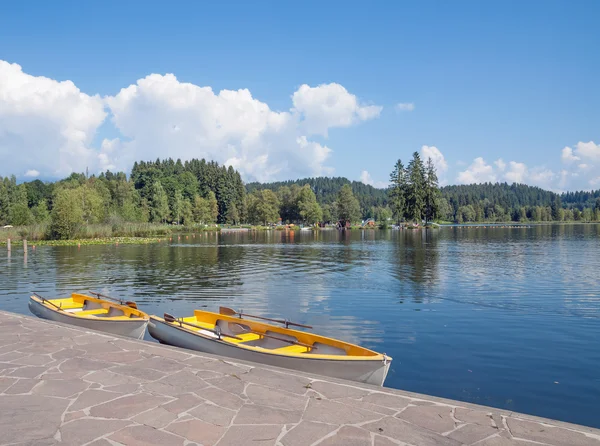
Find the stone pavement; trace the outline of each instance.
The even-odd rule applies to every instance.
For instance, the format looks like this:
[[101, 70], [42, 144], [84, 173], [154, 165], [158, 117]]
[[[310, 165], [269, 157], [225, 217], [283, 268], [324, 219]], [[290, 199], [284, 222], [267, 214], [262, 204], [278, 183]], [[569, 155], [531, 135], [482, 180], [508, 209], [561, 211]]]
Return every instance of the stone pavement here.
[[258, 446], [333, 445], [356, 446], [427, 445], [477, 445], [481, 446], [528, 445], [600, 445], [600, 430], [439, 398], [325, 378], [247, 363], [241, 363], [142, 341], [134, 341], [0, 311], [0, 444], [46, 445], [57, 444], [80, 445], [249, 445]]

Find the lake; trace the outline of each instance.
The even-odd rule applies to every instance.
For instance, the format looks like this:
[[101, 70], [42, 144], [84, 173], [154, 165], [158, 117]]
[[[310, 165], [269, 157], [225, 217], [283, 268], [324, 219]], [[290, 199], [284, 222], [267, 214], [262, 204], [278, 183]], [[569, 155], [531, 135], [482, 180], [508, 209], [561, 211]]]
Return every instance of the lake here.
[[196, 307], [217, 311], [220, 304], [260, 315], [282, 317], [314, 326], [315, 331], [387, 353], [394, 358], [385, 386], [507, 409], [600, 428], [600, 224], [503, 228], [449, 227], [426, 231], [317, 231], [198, 234], [149, 245], [39, 247], [30, 251], [25, 262], [21, 247], [14, 246], [11, 256], [0, 246], [0, 309], [29, 314], [27, 304], [30, 290], [49, 297], [90, 289], [137, 301], [142, 310], [156, 314], [190, 315]]

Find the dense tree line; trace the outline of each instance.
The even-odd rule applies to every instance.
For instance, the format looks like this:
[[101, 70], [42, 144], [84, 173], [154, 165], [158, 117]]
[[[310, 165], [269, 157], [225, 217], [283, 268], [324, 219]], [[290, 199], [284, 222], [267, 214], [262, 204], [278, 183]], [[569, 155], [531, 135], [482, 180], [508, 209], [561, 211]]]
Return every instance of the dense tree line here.
[[147, 222], [180, 224], [245, 223], [259, 224], [336, 222], [340, 220], [354, 222], [367, 218], [383, 221], [393, 218], [397, 221], [441, 220], [459, 222], [550, 221], [600, 221], [600, 191], [556, 193], [523, 184], [491, 183], [437, 187], [435, 168], [429, 159], [425, 164], [416, 152], [406, 168], [399, 159], [394, 167], [388, 189], [380, 189], [341, 177], [331, 178], [321, 177], [265, 184], [256, 183], [244, 184], [239, 173], [231, 167], [221, 166], [215, 162], [195, 159], [184, 162], [170, 159], [135, 163], [129, 178], [123, 173], [104, 172], [97, 176], [74, 173], [67, 178], [53, 183], [38, 180], [18, 184], [15, 177], [0, 178], [0, 225], [26, 226], [35, 223], [47, 225], [50, 238], [70, 238], [81, 225], [103, 223], [115, 226], [123, 222]]
[[280, 182], [264, 183], [248, 183], [246, 187], [249, 193], [258, 189], [269, 189], [273, 191], [277, 191], [284, 187], [291, 188], [294, 186], [301, 187], [308, 184], [313, 191], [319, 204], [331, 207], [337, 199], [342, 186], [349, 185], [354, 196], [358, 200], [360, 209], [361, 216], [366, 217], [372, 217], [373, 207], [385, 207], [387, 200], [387, 191], [384, 189], [379, 189], [361, 182], [351, 181], [342, 177], [317, 177], [315, 178], [307, 178]]

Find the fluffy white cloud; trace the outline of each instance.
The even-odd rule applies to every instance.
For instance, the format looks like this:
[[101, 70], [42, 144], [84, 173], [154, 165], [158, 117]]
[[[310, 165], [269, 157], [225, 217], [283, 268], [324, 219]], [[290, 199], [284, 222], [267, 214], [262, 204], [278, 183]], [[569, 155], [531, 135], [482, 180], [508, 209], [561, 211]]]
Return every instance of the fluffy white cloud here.
[[564, 147], [562, 150], [561, 158], [564, 163], [568, 163], [579, 160], [581, 159], [573, 154], [573, 149], [570, 147]]
[[586, 143], [584, 142], [578, 142], [575, 149], [575, 153], [582, 158], [586, 158], [592, 160], [600, 160], [600, 145], [595, 144], [592, 140]]
[[506, 167], [506, 163], [500, 158], [499, 159], [494, 162], [494, 163], [500, 171], [504, 171]]
[[[26, 171], [32, 177], [34, 171], [45, 177], [57, 177], [89, 168], [91, 173], [107, 169], [129, 170], [135, 160], [171, 157], [184, 159], [205, 157], [238, 168], [246, 180], [269, 180], [299, 176], [332, 174], [333, 169], [325, 164], [333, 150], [309, 137], [313, 134], [326, 134], [331, 127], [346, 127], [377, 117], [382, 107], [361, 104], [356, 97], [339, 84], [330, 84], [313, 87], [304, 84], [293, 95], [289, 111], [272, 111], [269, 105], [254, 98], [248, 89], [214, 91], [210, 88], [181, 82], [173, 74], [152, 74], [121, 90], [115, 95], [102, 98], [83, 93], [70, 81], [61, 82], [24, 73], [20, 66], [0, 61], [0, 158], [7, 161], [0, 165], [0, 175]], [[102, 140], [99, 147], [93, 147], [93, 138], [108, 115], [120, 137]]]
[[517, 163], [519, 162], [510, 161], [508, 167], [509, 165], [509, 169], [504, 175], [504, 176], [508, 182], [513, 183], [524, 183], [526, 179], [528, 172], [527, 166], [523, 163]]
[[343, 86], [336, 83], [332, 83], [311, 87], [304, 84], [291, 96], [294, 108], [291, 112], [299, 114], [302, 121], [303, 127], [308, 135], [319, 134], [326, 136], [329, 128], [338, 127], [348, 127], [359, 122], [375, 118], [380, 115], [382, 107], [374, 105], [361, 105], [356, 96], [348, 92]]
[[414, 103], [398, 103], [397, 105], [396, 103], [395, 109], [398, 111], [412, 111], [416, 108], [415, 107]]
[[359, 181], [363, 182], [365, 184], [373, 186], [377, 188], [387, 188], [389, 184], [389, 183], [381, 181], [374, 181], [369, 172], [365, 170], [362, 170], [360, 176]]
[[0, 165], [0, 176], [28, 170], [30, 174], [35, 171], [57, 176], [70, 174], [73, 170], [82, 171], [88, 166], [95, 166], [98, 161], [98, 153], [89, 147], [97, 129], [104, 120], [106, 115], [102, 99], [98, 96], [90, 96], [82, 92], [70, 81], [58, 81], [44, 77], [33, 76], [23, 72], [21, 66], [0, 60], [0, 157], [3, 161]]
[[29, 169], [31, 170], [27, 170], [24, 175], [25, 177], [34, 178], [38, 177], [40, 174], [40, 172], [34, 169]]
[[431, 158], [439, 174], [448, 171], [448, 165], [446, 160], [444, 156], [438, 148], [434, 146], [423, 145], [420, 150], [420, 155], [426, 164], [428, 158]]
[[482, 157], [477, 157], [466, 170], [459, 173], [456, 181], [461, 184], [466, 184], [490, 182], [495, 182], [497, 178], [492, 166], [486, 163]]

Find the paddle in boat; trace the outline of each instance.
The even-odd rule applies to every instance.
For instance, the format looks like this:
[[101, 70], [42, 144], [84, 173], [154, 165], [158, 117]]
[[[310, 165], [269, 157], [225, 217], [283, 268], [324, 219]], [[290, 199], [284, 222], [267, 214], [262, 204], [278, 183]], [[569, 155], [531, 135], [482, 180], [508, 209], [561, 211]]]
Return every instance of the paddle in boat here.
[[147, 314], [137, 309], [135, 302], [116, 299], [94, 292], [89, 292], [93, 296], [76, 293], [67, 298], [47, 299], [36, 293], [31, 296], [29, 302], [29, 308], [32, 313], [41, 318], [74, 325], [85, 328], [138, 339], [143, 338], [149, 319]]
[[[150, 335], [162, 343], [218, 355], [306, 372], [382, 386], [388, 372], [392, 358], [365, 348], [339, 340], [289, 328], [290, 325], [309, 329], [313, 327], [284, 320], [266, 318], [237, 312], [227, 307], [220, 307], [220, 313], [196, 310], [191, 317], [177, 318], [165, 312], [164, 319], [151, 314], [148, 329]], [[247, 317], [280, 323], [286, 327], [280, 327], [257, 321], [246, 319]]]

